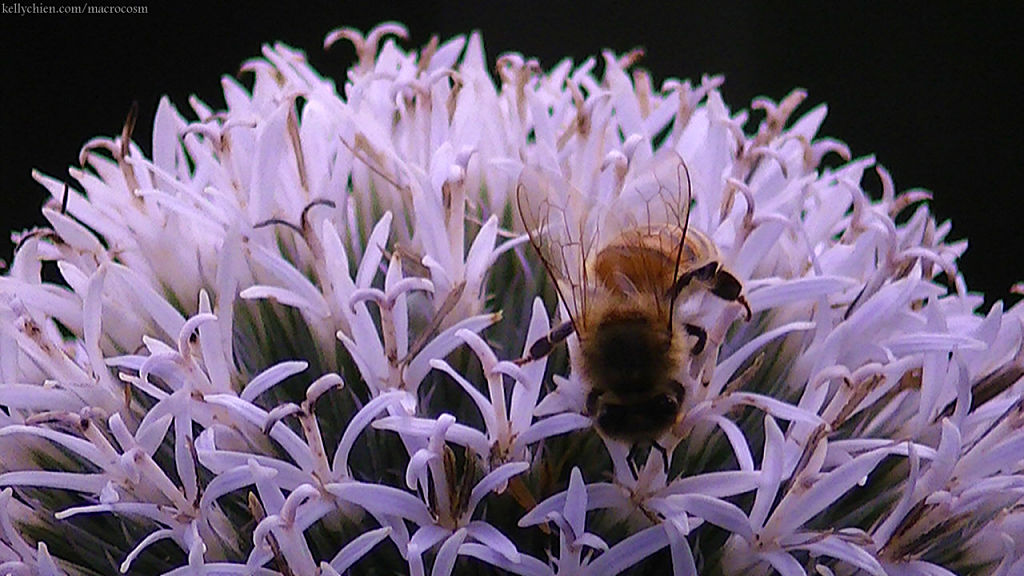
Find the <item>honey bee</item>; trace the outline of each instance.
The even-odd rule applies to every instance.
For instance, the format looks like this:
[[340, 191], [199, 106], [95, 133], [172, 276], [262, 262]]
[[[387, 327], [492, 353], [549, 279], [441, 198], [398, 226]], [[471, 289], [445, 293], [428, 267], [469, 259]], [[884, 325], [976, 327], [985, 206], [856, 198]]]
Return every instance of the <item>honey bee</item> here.
[[648, 444], [666, 454], [657, 441], [680, 417], [687, 387], [679, 380], [689, 359], [703, 352], [708, 335], [702, 326], [677, 318], [676, 305], [704, 290], [722, 299], [742, 305], [749, 321], [751, 313], [739, 279], [720, 265], [718, 249], [708, 235], [688, 227], [691, 192], [689, 172], [681, 158], [673, 153], [670, 157], [649, 163], [645, 168], [634, 170], [616, 198], [587, 197], [559, 176], [528, 168], [522, 172], [517, 190], [517, 202], [522, 222], [568, 313], [568, 320], [531, 345], [521, 364], [549, 355], [554, 346], [575, 332], [579, 342], [579, 353], [573, 364], [586, 388], [585, 410], [601, 435], [633, 445]]

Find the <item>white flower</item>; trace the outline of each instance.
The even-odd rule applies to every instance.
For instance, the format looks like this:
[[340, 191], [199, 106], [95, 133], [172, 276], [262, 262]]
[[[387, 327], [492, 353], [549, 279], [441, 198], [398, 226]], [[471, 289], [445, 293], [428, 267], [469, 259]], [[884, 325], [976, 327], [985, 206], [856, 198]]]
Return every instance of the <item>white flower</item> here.
[[[1015, 574], [1024, 569], [1024, 418], [1024, 307], [995, 305], [986, 315], [956, 268], [967, 242], [948, 240], [952, 225], [934, 221], [922, 190], [898, 192], [888, 171], [817, 133], [827, 111], [820, 105], [795, 118], [803, 92], [734, 112], [722, 100], [719, 77], [654, 84], [634, 53], [560, 63], [548, 71], [519, 54], [502, 55], [493, 78], [478, 34], [403, 50], [404, 28], [390, 22], [366, 33], [341, 28], [326, 39], [352, 41], [358, 60], [339, 83], [318, 75], [295, 49], [275, 44], [244, 66], [252, 85], [224, 78], [225, 110], [214, 110], [195, 97], [182, 114], [165, 98], [154, 117], [151, 158], [131, 140], [133, 114], [119, 136], [88, 141], [68, 182], [37, 174], [52, 198], [43, 211], [50, 228], [19, 234], [15, 257], [0, 284], [0, 573], [60, 575], [106, 573], [341, 575], [383, 573], [450, 574], [472, 569], [534, 575], [641, 573], [925, 576], [940, 574]], [[651, 452], [599, 436], [588, 416], [578, 337], [538, 362], [516, 363], [568, 312], [532, 251], [516, 203], [521, 174], [542, 173], [580, 192], [565, 217], [591, 232], [605, 209], [639, 210], [636, 192], [664, 156], [682, 159], [693, 191], [687, 226], [710, 237], [724, 266], [740, 280], [750, 312], [695, 289], [679, 300], [679, 314], [706, 327], [708, 344], [677, 375], [687, 390], [677, 421]]]

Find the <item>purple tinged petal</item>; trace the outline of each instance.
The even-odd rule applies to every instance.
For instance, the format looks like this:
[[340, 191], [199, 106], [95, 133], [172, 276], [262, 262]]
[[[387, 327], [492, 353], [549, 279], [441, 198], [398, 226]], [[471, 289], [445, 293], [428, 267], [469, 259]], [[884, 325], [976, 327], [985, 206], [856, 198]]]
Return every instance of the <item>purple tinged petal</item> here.
[[[929, 468], [922, 476], [915, 494], [918, 499], [938, 490], [944, 489], [947, 485], [956, 468], [960, 468], [968, 473], [980, 476], [988, 471], [968, 454], [961, 457], [962, 441], [960, 431], [945, 417], [942, 421], [941, 437], [938, 448]], [[1007, 454], [1007, 463], [1019, 461], [1019, 451], [1012, 451]], [[997, 451], [990, 449], [985, 452], [987, 456]]]
[[445, 357], [464, 342], [454, 335], [463, 329], [472, 332], [478, 332], [497, 322], [501, 319], [501, 314], [497, 312], [470, 317], [460, 321], [444, 330], [432, 340], [410, 361], [403, 374], [403, 380], [407, 387], [416, 388], [429, 371], [431, 367], [431, 360]]
[[0, 405], [16, 410], [28, 410], [36, 412], [51, 410], [57, 411], [78, 412], [83, 406], [82, 399], [65, 389], [46, 387], [34, 384], [21, 384], [5, 381], [0, 388]]
[[41, 541], [37, 543], [36, 558], [36, 567], [40, 576], [65, 576], [65, 572], [59, 568], [49, 553], [45, 542]]
[[244, 564], [236, 564], [224, 562], [215, 562], [213, 563], [204, 563], [200, 569], [192, 565], [183, 566], [167, 572], [162, 576], [195, 576], [199, 574], [206, 576], [231, 576], [235, 575], [244, 576], [279, 576], [279, 572], [267, 568], [261, 567], [254, 569]]
[[383, 256], [383, 251], [390, 233], [390, 227], [393, 214], [389, 211], [384, 214], [377, 223], [367, 240], [364, 253], [357, 270], [355, 282], [356, 287], [369, 287], [376, 275], [378, 266]]
[[761, 481], [757, 489], [754, 502], [749, 516], [751, 525], [756, 529], [764, 525], [783, 479], [784, 453], [785, 439], [780, 429], [771, 416], [766, 416], [764, 421], [765, 435], [765, 442], [761, 465]]
[[[268, 435], [282, 447], [299, 467], [309, 470], [313, 468], [313, 459], [308, 445], [291, 428], [279, 422], [274, 424]], [[214, 394], [205, 396], [204, 400], [209, 403], [225, 407], [257, 428], [262, 429], [267, 420], [268, 414], [260, 408], [237, 397], [232, 394]]]
[[585, 534], [585, 519], [587, 508], [587, 495], [581, 472], [578, 467], [574, 467], [571, 472], [569, 484], [566, 494], [566, 499], [563, 513], [562, 514], [574, 532], [573, 537], [577, 537]]
[[765, 395], [745, 392], [735, 392], [723, 397], [722, 403], [727, 405], [744, 404], [757, 408], [768, 414], [780, 419], [817, 425], [822, 424], [822, 419], [816, 414], [809, 411]]
[[607, 551], [609, 548], [606, 542], [598, 536], [592, 533], [586, 532], [581, 535], [580, 534], [572, 544], [578, 548], [587, 547], [600, 551]]
[[343, 573], [347, 570], [369, 552], [383, 540], [390, 535], [392, 531], [390, 527], [382, 527], [362, 534], [354, 539], [343, 547], [332, 559], [328, 566], [334, 570], [339, 574]]
[[698, 517], [708, 522], [740, 536], [749, 541], [753, 541], [754, 534], [746, 513], [734, 504], [724, 500], [700, 494], [687, 494], [668, 497], [669, 499], [683, 507], [689, 515]]
[[150, 286], [149, 282], [140, 277], [138, 273], [128, 267], [118, 264], [109, 264], [109, 270], [110, 278], [123, 284], [125, 289], [133, 295], [135, 299], [165, 333], [168, 338], [176, 338], [185, 322], [184, 318], [178, 311]]
[[550, 437], [590, 427], [593, 423], [590, 418], [577, 413], [569, 413], [558, 414], [542, 419], [532, 424], [515, 439], [516, 446], [521, 448]]
[[89, 280], [83, 302], [82, 314], [84, 343], [94, 375], [107, 387], [116, 388], [110, 373], [105, 367], [104, 359], [101, 347], [102, 332], [101, 328], [103, 289], [107, 271], [106, 265], [101, 265]]
[[766, 532], [777, 535], [789, 534], [793, 532], [860, 483], [888, 455], [884, 450], [862, 455], [817, 479], [809, 489], [790, 490], [778, 505], [765, 529]]
[[421, 278], [403, 278], [401, 257], [396, 253], [391, 257], [385, 277], [386, 305], [391, 307], [391, 319], [394, 338], [395, 354], [397, 358], [403, 358], [408, 354], [409, 344], [409, 325], [408, 308], [406, 292], [418, 289], [433, 292], [433, 284], [428, 280]]
[[793, 322], [764, 333], [751, 340], [728, 357], [719, 362], [712, 379], [711, 392], [716, 393], [722, 389], [733, 375], [748, 358], [770, 341], [793, 332], [811, 330], [816, 326], [814, 322]]
[[432, 451], [426, 449], [422, 449], [416, 451], [411, 457], [406, 468], [406, 476], [405, 478], [407, 487], [414, 490], [418, 485], [426, 489], [428, 485], [427, 482], [428, 471], [427, 466], [431, 460], [435, 460], [438, 456]]
[[745, 437], [740, 429], [735, 423], [728, 419], [720, 416], [715, 416], [711, 418], [715, 423], [725, 434], [733, 450], [734, 455], [741, 470], [746, 471], [753, 471], [754, 467], [753, 458]]
[[335, 373], [326, 373], [315, 380], [306, 390], [306, 403], [311, 407], [315, 405], [317, 400], [325, 393], [334, 388], [340, 388], [344, 387], [344, 381], [341, 376]]
[[0, 437], [22, 434], [44, 438], [62, 446], [85, 460], [102, 467], [109, 465], [108, 458], [92, 443], [77, 437], [47, 428], [22, 425], [8, 425], [0, 429]]
[[[388, 416], [380, 419], [373, 423], [374, 428], [394, 431], [402, 435], [407, 434], [428, 439], [433, 431], [434, 420], [423, 418], [417, 418], [409, 416]], [[462, 446], [468, 447], [482, 457], [488, 457], [490, 452], [490, 444], [486, 436], [474, 428], [462, 424], [454, 423], [445, 431], [445, 440], [449, 441]]]
[[438, 552], [435, 558], [431, 572], [431, 576], [450, 576], [454, 567], [455, 561], [457, 557], [459, 548], [465, 540], [467, 533], [466, 528], [460, 528], [445, 540]]
[[757, 289], [752, 289], [749, 294], [748, 299], [751, 309], [755, 313], [801, 301], [814, 301], [822, 297], [856, 286], [856, 282], [846, 277], [825, 275], [791, 279], [787, 279], [776, 283], [763, 285]]
[[479, 502], [488, 494], [504, 487], [509, 479], [524, 472], [529, 469], [529, 464], [522, 462], [512, 462], [503, 465], [493, 470], [485, 476], [473, 487], [467, 506], [467, 511], [471, 512], [475, 510]]
[[599, 556], [586, 567], [583, 573], [587, 575], [599, 576], [619, 573], [636, 564], [668, 545], [668, 539], [665, 529], [662, 525], [656, 525], [644, 529], [624, 539]]
[[336, 450], [332, 462], [332, 471], [336, 474], [348, 475], [348, 462], [349, 454], [359, 434], [380, 414], [386, 410], [389, 406], [398, 405], [406, 392], [393, 391], [384, 393], [370, 401], [359, 410], [349, 423], [344, 432]]
[[930, 352], [938, 352], [947, 353], [956, 349], [977, 350], [985, 350], [986, 343], [971, 337], [954, 334], [938, 334], [918, 333], [916, 334], [905, 334], [893, 337], [884, 341], [880, 344], [890, 350], [895, 356], [899, 357]]
[[785, 552], [767, 552], [760, 555], [761, 558], [767, 561], [779, 572], [780, 576], [808, 576], [800, 563], [792, 556]]
[[553, 380], [556, 385], [556, 390], [544, 396], [534, 410], [534, 416], [545, 416], [570, 411], [582, 413], [585, 403], [585, 391], [578, 377], [570, 379], [565, 378], [559, 375], [554, 375]]
[[248, 215], [251, 222], [261, 222], [273, 216], [274, 194], [279, 181], [278, 175], [281, 159], [290, 157], [286, 137], [286, 119], [293, 105], [289, 102], [279, 104], [266, 114], [255, 130], [255, 147], [250, 175], [250, 190], [248, 208]]
[[[175, 469], [187, 500], [193, 503], [197, 498], [199, 490], [193, 452], [193, 421], [190, 401], [185, 401], [180, 403], [182, 408], [176, 415], [174, 419], [174, 451]], [[151, 460], [151, 455], [147, 454], [147, 458]]]
[[[711, 472], [697, 475], [678, 478], [665, 488], [658, 493], [665, 496], [676, 494], [701, 494], [712, 497], [723, 498], [745, 493], [758, 488], [762, 484], [764, 473], [764, 466], [762, 463], [762, 471], [729, 471]], [[595, 498], [595, 494], [591, 490], [591, 497]]]
[[[213, 385], [213, 392], [226, 392], [231, 390], [231, 381], [232, 369], [230, 365], [231, 353], [230, 343], [225, 347], [223, 333], [227, 326], [227, 332], [231, 330], [233, 317], [223, 318], [217, 315], [217, 321], [212, 324], [203, 324], [198, 327], [199, 339], [203, 362]], [[199, 308], [201, 314], [212, 314], [212, 307], [208, 292], [204, 289], [200, 291]]]
[[12, 522], [10, 513], [11, 511], [10, 505], [13, 491], [10, 487], [0, 490], [0, 536], [2, 536], [6, 547], [12, 548], [17, 555], [23, 558], [29, 558], [32, 554], [32, 549], [24, 539], [19, 531]]
[[169, 538], [173, 538], [175, 534], [173, 529], [160, 529], [154, 531], [149, 534], [137, 545], [131, 550], [120, 565], [119, 569], [122, 574], [127, 573], [130, 569], [132, 563], [136, 557], [150, 545], [162, 539]]
[[380, 306], [384, 306], [387, 298], [383, 290], [371, 287], [365, 288], [357, 288], [353, 290], [348, 302], [349, 311], [355, 311], [358, 305], [370, 302]]
[[73, 507], [58, 511], [53, 515], [56, 519], [61, 520], [81, 514], [91, 514], [105, 512], [110, 512], [123, 515], [138, 515], [166, 524], [178, 524], [174, 519], [173, 511], [164, 506], [150, 503], [128, 502], [112, 503]]
[[[536, 407], [540, 392], [540, 384], [543, 378], [547, 361], [546, 357], [522, 367], [523, 379], [517, 381], [513, 388], [510, 409], [510, 418], [513, 434], [523, 434], [532, 423], [533, 413]], [[540, 298], [534, 298], [530, 323], [523, 351], [524, 357], [532, 344], [550, 331], [550, 325], [546, 310]], [[533, 443], [524, 441], [523, 445]]]
[[275, 476], [277, 472], [270, 468], [261, 465], [253, 466], [247, 463], [226, 471], [220, 472], [205, 488], [199, 504], [200, 510], [208, 510], [218, 498], [239, 489], [253, 484], [257, 481], [256, 476], [261, 475], [267, 478]]
[[302, 361], [285, 361], [276, 364], [261, 372], [250, 380], [239, 395], [241, 399], [250, 402], [256, 399], [259, 395], [288, 378], [304, 371], [308, 368], [308, 362]]
[[463, 543], [459, 549], [459, 554], [476, 558], [491, 565], [506, 571], [523, 576], [554, 576], [552, 569], [545, 563], [531, 556], [521, 554], [519, 562], [511, 562], [504, 556], [489, 547], [475, 543]]
[[[374, 344], [370, 345], [373, 349], [366, 351], [366, 346], [362, 346], [339, 329], [336, 333], [336, 337], [341, 341], [349, 355], [355, 364], [360, 374], [372, 392], [377, 393], [381, 386], [386, 380], [386, 357], [375, 335], [373, 337]], [[379, 347], [380, 355], [374, 354]]]
[[491, 215], [478, 232], [466, 256], [464, 277], [470, 282], [478, 283], [485, 277], [487, 270], [492, 265], [494, 245], [497, 235], [498, 222], [496, 215]]
[[183, 127], [184, 121], [177, 112], [167, 96], [163, 96], [159, 101], [154, 121], [153, 132], [153, 163], [162, 170], [168, 173], [174, 173], [176, 156], [180, 148], [179, 139], [179, 132]]
[[433, 525], [433, 519], [425, 504], [413, 495], [389, 486], [369, 484], [351, 481], [337, 483], [331, 483], [326, 486], [327, 491], [339, 498], [357, 505], [376, 515], [387, 515], [396, 516], [410, 520], [421, 526]]
[[294, 307], [313, 314], [320, 319], [330, 317], [330, 313], [325, 303], [321, 306], [314, 300], [310, 300], [303, 295], [287, 288], [263, 285], [255, 285], [244, 289], [239, 294], [239, 298], [250, 300], [270, 300], [285, 306]]
[[72, 490], [90, 494], [100, 494], [107, 482], [107, 474], [88, 474], [65, 472], [29, 470], [31, 471], [17, 471], [0, 474], [0, 486], [30, 486], [44, 488], [56, 488], [66, 490]]
[[96, 256], [107, 253], [103, 246], [93, 233], [84, 226], [65, 214], [45, 207], [41, 214], [47, 219], [62, 242], [79, 251]]
[[455, 333], [456, 337], [464, 341], [480, 360], [485, 372], [490, 372], [498, 360], [490, 346], [475, 332], [468, 330], [460, 330]]
[[211, 313], [200, 313], [188, 318], [181, 328], [177, 337], [178, 353], [184, 358], [188, 358], [190, 353], [189, 350], [189, 341], [201, 325], [208, 323], [217, 321], [217, 317]]
[[[153, 408], [143, 420], [136, 432], [133, 446], [136, 446], [148, 454], [152, 456], [163, 442], [174, 418], [174, 413], [166, 413], [161, 415]], [[128, 450], [131, 446], [122, 445], [122, 449]], [[150, 418], [151, 413], [154, 417]]]
[[496, 424], [494, 410], [488, 398], [481, 393], [473, 384], [468, 381], [445, 361], [436, 359], [430, 360], [430, 366], [447, 374], [468, 394], [476, 406], [484, 422], [485, 427], [488, 432], [493, 435], [496, 433]]
[[673, 576], [698, 576], [695, 560], [687, 538], [687, 534], [681, 530], [674, 519], [669, 519], [663, 522], [667, 536], [672, 559], [673, 571]]
[[452, 534], [452, 531], [434, 524], [428, 524], [420, 527], [413, 535], [409, 541], [408, 550], [409, 554], [418, 556], [430, 549], [438, 543]]
[[823, 538], [801, 547], [810, 552], [812, 556], [826, 556], [838, 559], [849, 565], [856, 567], [874, 576], [886, 576], [886, 571], [870, 552], [836, 535], [828, 535]]
[[[625, 489], [610, 483], [594, 483], [586, 486], [588, 510], [608, 508], [632, 509], [633, 505], [629, 499]], [[548, 520], [548, 515], [552, 513], [562, 514], [566, 505], [567, 491], [563, 491], [548, 498], [541, 502], [520, 519], [518, 525], [524, 527], [534, 525]]]
[[604, 51], [602, 55], [605, 63], [605, 80], [612, 95], [616, 118], [620, 130], [627, 135], [638, 133], [642, 130], [643, 122], [636, 94], [631, 81], [613, 54], [609, 51]]

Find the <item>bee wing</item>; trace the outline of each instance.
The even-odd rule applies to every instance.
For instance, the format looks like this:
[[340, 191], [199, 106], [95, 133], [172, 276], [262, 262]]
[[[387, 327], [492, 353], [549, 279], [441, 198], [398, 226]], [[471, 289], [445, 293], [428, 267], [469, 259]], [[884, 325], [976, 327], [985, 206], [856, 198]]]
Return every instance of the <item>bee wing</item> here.
[[[669, 227], [680, 231], [684, 237], [688, 221], [692, 195], [689, 173], [685, 163], [678, 153], [672, 151], [637, 166], [629, 172], [621, 193], [615, 201], [615, 208], [609, 211], [609, 219], [617, 222], [607, 224], [620, 229], [607, 231], [617, 233], [627, 230], [635, 230], [647, 234], [657, 234]], [[673, 238], [674, 243], [681, 243], [683, 238]]]
[[585, 321], [588, 292], [587, 261], [597, 240], [597, 227], [591, 217], [590, 204], [575, 187], [558, 174], [527, 166], [521, 174], [517, 190], [517, 202], [521, 218], [532, 245], [540, 257], [549, 275], [553, 280], [560, 299], [565, 305], [570, 316], [570, 320], [578, 331]]
[[[685, 240], [692, 197], [691, 182], [686, 164], [676, 152], [670, 151], [630, 170], [621, 193], [614, 201], [602, 224], [603, 231], [620, 238], [622, 242], [635, 242], [637, 247], [653, 248], [653, 250], [635, 250], [636, 257], [653, 259], [655, 254], [671, 254], [673, 262], [666, 264], [662, 262], [643, 262], [635, 267], [639, 270], [650, 271], [650, 276], [633, 279], [641, 283], [636, 290], [652, 294], [667, 295], [682, 273], [681, 265], [684, 259]], [[672, 303], [666, 298], [670, 310]], [[663, 304], [658, 300], [659, 307]]]

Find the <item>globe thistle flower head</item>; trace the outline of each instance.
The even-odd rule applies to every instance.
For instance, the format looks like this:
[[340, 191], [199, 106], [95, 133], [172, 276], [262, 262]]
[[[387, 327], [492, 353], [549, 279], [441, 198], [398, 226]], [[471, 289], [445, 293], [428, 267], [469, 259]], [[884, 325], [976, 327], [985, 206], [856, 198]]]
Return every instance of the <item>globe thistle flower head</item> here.
[[[155, 113], [150, 157], [132, 139], [133, 113], [120, 135], [87, 142], [68, 182], [36, 174], [52, 198], [42, 210], [50, 227], [14, 235], [18, 248], [0, 286], [0, 569], [11, 574], [165, 573], [170, 574], [614, 574], [618, 573], [844, 575], [1014, 574], [1024, 569], [1021, 393], [1023, 369], [1021, 306], [983, 313], [956, 265], [967, 243], [948, 239], [952, 225], [934, 220], [924, 190], [899, 191], [886, 169], [818, 133], [826, 107], [802, 111], [803, 91], [732, 111], [719, 93], [722, 77], [655, 83], [635, 53], [561, 62], [549, 70], [518, 53], [499, 56], [493, 75], [478, 34], [405, 49], [405, 28], [389, 22], [367, 32], [339, 29], [324, 44], [353, 43], [357, 60], [337, 85], [311, 69], [302, 53], [278, 43], [242, 67], [252, 84], [225, 77], [223, 111], [192, 97], [184, 113], [164, 98]], [[666, 302], [679, 398], [658, 437], [626, 442], [602, 426], [587, 342], [585, 297], [598, 296], [594, 257], [615, 241], [618, 221], [678, 225], [677, 249], [700, 244], [712, 266], [698, 276], [695, 256], [676, 256], [673, 279], [688, 278]], [[616, 281], [638, 295], [635, 277], [619, 269]], [[550, 209], [542, 219], [522, 211], [540, 204]]]

